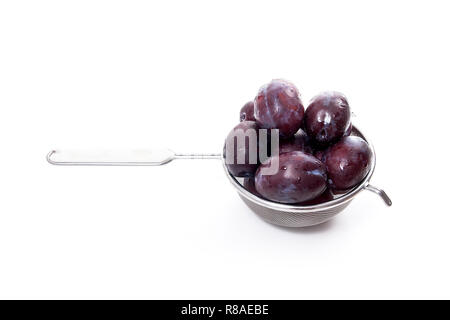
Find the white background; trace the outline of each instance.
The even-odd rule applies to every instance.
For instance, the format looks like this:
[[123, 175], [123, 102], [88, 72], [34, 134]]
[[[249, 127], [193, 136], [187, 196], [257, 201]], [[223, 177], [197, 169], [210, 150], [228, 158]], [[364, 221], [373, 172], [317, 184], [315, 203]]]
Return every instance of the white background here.
[[[271, 1], [5, 1], [1, 1], [0, 12], [0, 298], [290, 298], [450, 298], [450, 211], [448, 207], [449, 76], [450, 72], [449, 9], [447, 1]], [[238, 121], [240, 107], [255, 96], [258, 87], [274, 78], [288, 78], [298, 86], [305, 104], [320, 90], [336, 90], [344, 92], [357, 116], [354, 120], [375, 145], [378, 163], [372, 183], [385, 189], [395, 203], [389, 209], [374, 193], [362, 192], [342, 214], [323, 226], [302, 230], [287, 230], [264, 223], [245, 206], [229, 184], [218, 161], [177, 161], [162, 167], [53, 167], [45, 162], [45, 155], [51, 148], [139, 148], [168, 147], [179, 152], [220, 152], [225, 135]]]

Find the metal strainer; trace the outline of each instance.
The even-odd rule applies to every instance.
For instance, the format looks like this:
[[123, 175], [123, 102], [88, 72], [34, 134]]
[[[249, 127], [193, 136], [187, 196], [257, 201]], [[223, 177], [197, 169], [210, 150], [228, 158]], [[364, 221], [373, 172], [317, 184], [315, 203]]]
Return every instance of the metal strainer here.
[[319, 204], [305, 206], [276, 203], [259, 197], [246, 190], [240, 181], [230, 174], [225, 164], [225, 160], [222, 154], [179, 154], [169, 150], [136, 150], [118, 154], [110, 151], [97, 151], [87, 154], [83, 152], [58, 151], [54, 150], [47, 155], [47, 161], [51, 164], [56, 165], [79, 166], [157, 166], [166, 164], [176, 159], [221, 159], [224, 170], [229, 180], [247, 206], [264, 220], [273, 224], [286, 227], [306, 227], [316, 225], [327, 221], [345, 209], [357, 194], [363, 190], [369, 190], [379, 195], [389, 207], [393, 203], [384, 191], [369, 184], [375, 168], [376, 162], [375, 152], [373, 146], [357, 128], [353, 126], [352, 135], [357, 135], [367, 142], [373, 154], [373, 159], [368, 173], [362, 182], [347, 192], [332, 200]]

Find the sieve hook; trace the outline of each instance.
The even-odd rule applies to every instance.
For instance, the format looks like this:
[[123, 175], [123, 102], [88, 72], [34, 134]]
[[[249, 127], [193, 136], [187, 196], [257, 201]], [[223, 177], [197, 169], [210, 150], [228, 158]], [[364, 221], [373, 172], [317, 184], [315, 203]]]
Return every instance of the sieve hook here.
[[392, 201], [391, 200], [384, 190], [378, 188], [372, 185], [368, 184], [364, 187], [364, 188], [379, 195], [383, 200], [387, 206], [391, 206], [392, 205]]

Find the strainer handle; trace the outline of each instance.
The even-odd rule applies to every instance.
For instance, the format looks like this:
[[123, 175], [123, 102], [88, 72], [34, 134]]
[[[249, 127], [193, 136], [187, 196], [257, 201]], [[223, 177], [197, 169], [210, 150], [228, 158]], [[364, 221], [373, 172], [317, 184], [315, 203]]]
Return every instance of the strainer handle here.
[[151, 149], [149, 150], [105, 151], [73, 151], [67, 150], [59, 151], [53, 150], [48, 153], [46, 159], [51, 165], [72, 166], [158, 166], [166, 164], [176, 159], [221, 159], [223, 155], [212, 153], [204, 154], [196, 153], [186, 154], [180, 153], [176, 153], [168, 149]]
[[379, 195], [383, 200], [387, 206], [391, 206], [392, 205], [392, 201], [391, 200], [384, 190], [378, 188], [372, 185], [369, 184], [365, 186], [365, 189], [373, 192]]

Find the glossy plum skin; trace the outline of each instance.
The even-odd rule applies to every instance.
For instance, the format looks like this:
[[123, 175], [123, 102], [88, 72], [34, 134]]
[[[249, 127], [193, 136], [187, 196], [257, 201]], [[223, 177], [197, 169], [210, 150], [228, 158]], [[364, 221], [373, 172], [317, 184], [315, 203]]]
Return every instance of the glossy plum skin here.
[[344, 133], [343, 137], [350, 136], [352, 132], [353, 128], [352, 123], [350, 123], [347, 129]]
[[296, 134], [292, 137], [288, 139], [281, 140], [280, 143], [279, 148], [279, 152], [280, 154], [294, 151], [301, 151], [309, 154], [313, 154], [313, 150], [311, 146], [310, 147], [310, 142], [308, 137], [306, 133], [301, 129], [299, 129]]
[[355, 136], [349, 136], [343, 138], [337, 143], [329, 148], [325, 153], [324, 158], [324, 162], [326, 166], [328, 174], [328, 182], [331, 188], [336, 189], [348, 189], [357, 185], [363, 180], [369, 171], [373, 157], [372, 151], [366, 142], [362, 138]]
[[240, 121], [255, 121], [254, 110], [254, 103], [253, 101], [249, 101], [241, 108], [240, 113]]
[[315, 198], [311, 200], [306, 201], [301, 203], [301, 205], [305, 206], [308, 205], [315, 205], [327, 202], [333, 200], [335, 197], [331, 189], [327, 188], [322, 194]]
[[344, 134], [350, 125], [351, 117], [351, 111], [347, 99], [343, 94], [336, 92], [323, 92], [312, 99], [305, 113], [305, 128], [310, 138], [311, 138], [319, 145], [326, 146], [339, 140]]
[[[310, 140], [310, 147], [313, 151], [314, 156], [323, 162], [324, 160], [325, 153], [327, 149], [322, 146], [314, 145]], [[351, 135], [352, 134], [352, 130], [353, 128], [351, 122], [350, 124], [343, 136], [346, 137]]]
[[262, 175], [261, 169], [270, 165], [275, 160], [276, 156], [269, 158], [269, 160], [261, 165], [258, 169], [255, 176], [255, 186], [258, 193], [269, 200], [282, 203], [298, 203], [314, 199], [325, 191], [327, 186], [327, 177], [325, 165], [313, 156], [299, 151], [294, 151], [279, 155], [279, 169], [277, 173], [273, 175]]
[[[248, 177], [253, 176], [258, 167], [259, 163], [257, 162], [256, 164], [250, 163], [250, 140], [247, 138], [245, 138], [245, 144], [240, 149], [237, 142], [237, 140], [235, 137], [236, 131], [241, 130], [246, 133], [248, 129], [253, 131], [253, 129], [256, 134], [256, 143], [258, 143], [258, 132], [259, 128], [255, 121], [243, 121], [231, 130], [229, 134], [225, 143], [224, 150], [224, 156], [227, 156], [226, 148], [227, 144], [232, 145], [234, 139], [234, 159], [226, 159], [226, 165], [229, 171], [233, 176], [240, 177]], [[238, 155], [242, 155], [245, 159], [245, 163], [239, 164], [238, 161]], [[256, 152], [259, 150], [257, 145]]]
[[280, 135], [281, 137], [288, 138], [294, 135], [303, 124], [304, 112], [304, 107], [300, 99], [298, 89], [291, 83], [284, 80], [277, 79], [261, 87], [255, 99], [255, 117], [256, 121], [261, 128], [270, 129], [279, 129]]

